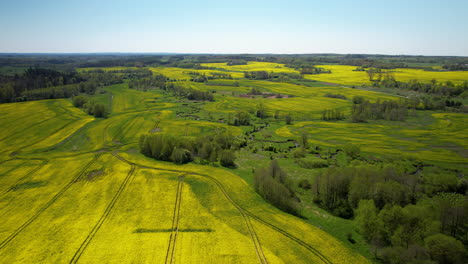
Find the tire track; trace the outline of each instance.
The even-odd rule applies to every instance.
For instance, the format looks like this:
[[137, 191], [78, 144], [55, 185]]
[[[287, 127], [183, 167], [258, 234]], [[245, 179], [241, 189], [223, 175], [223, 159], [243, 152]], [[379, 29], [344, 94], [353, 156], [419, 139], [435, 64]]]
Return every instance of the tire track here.
[[13, 171], [19, 168], [25, 164], [27, 162], [21, 162], [20, 164], [11, 168], [3, 173], [0, 173], [0, 177], [4, 177], [3, 176], [7, 175]]
[[178, 232], [179, 228], [180, 210], [182, 195], [183, 184], [184, 178], [186, 176], [179, 176], [176, 196], [176, 200], [174, 208], [172, 223], [171, 234], [169, 240], [169, 244], [167, 249], [165, 263], [168, 264], [172, 264], [174, 260], [175, 249], [176, 245]]
[[[246, 225], [248, 229], [249, 234], [252, 240], [257, 256], [259, 259], [260, 263], [265, 264], [263, 263], [268, 263], [267, 259], [263, 251], [260, 241], [256, 232], [253, 227], [251, 222], [249, 218], [241, 207], [236, 203], [232, 199], [227, 193], [219, 182], [210, 176], [205, 176], [207, 177], [212, 180], [214, 180], [215, 184], [219, 187], [223, 194], [236, 208], [240, 213], [243, 218]], [[163, 171], [180, 172], [184, 173], [188, 175], [195, 175], [205, 177], [204, 175], [196, 173], [186, 171], [178, 170], [168, 170], [145, 166], [134, 163], [127, 160], [122, 157], [115, 152], [114, 151], [113, 155], [123, 162], [144, 168], [158, 170]], [[173, 263], [168, 261], [167, 254], [166, 256], [166, 263]]]
[[[21, 128], [20, 131], [24, 131], [29, 130], [32, 128], [41, 124], [57, 117], [57, 115], [54, 116], [50, 118], [44, 119], [39, 122], [33, 124], [24, 128]], [[9, 135], [2, 138], [0, 138], [0, 142], [1, 141], [11, 138], [11, 137], [20, 136], [16, 130], [15, 132]]]
[[136, 169], [136, 165], [131, 164], [131, 168], [127, 175], [109, 204], [101, 217], [82, 243], [79, 248], [75, 253], [69, 263], [77, 263], [84, 252], [96, 234], [102, 226], [105, 221], [109, 216], [120, 196], [127, 186], [130, 179], [133, 176]]
[[70, 182], [57, 193], [56, 192], [55, 196], [44, 205], [31, 217], [16, 230], [13, 233], [0, 243], [0, 250], [2, 249], [27, 227], [35, 220], [47, 209], [67, 191], [82, 175], [82, 174], [103, 154], [99, 153], [94, 156], [94, 158], [89, 162], [72, 178]]
[[77, 121], [75, 120], [71, 120], [73, 121], [68, 122], [64, 125], [60, 127], [48, 134], [48, 136], [42, 138], [27, 145], [19, 147], [19, 148], [12, 151], [10, 150], [6, 150], [0, 153], [1, 154], [8, 152], [10, 152], [10, 156], [11, 155], [15, 153], [18, 153], [22, 150], [20, 149], [25, 149], [32, 146], [37, 144], [58, 133], [65, 128], [75, 122]]
[[223, 194], [228, 201], [236, 207], [236, 208], [260, 223], [265, 225], [278, 232], [300, 245], [313, 254], [320, 258], [323, 262], [328, 264], [332, 264], [333, 262], [315, 248], [304, 241], [296, 237], [285, 230], [278, 227], [270, 223], [251, 213], [233, 200], [224, 188], [224, 186], [216, 179], [208, 175], [187, 171], [171, 169], [165, 169], [148, 166], [135, 163], [127, 160], [122, 157], [114, 152], [113, 155], [123, 162], [137, 166], [141, 168], [151, 169], [161, 171], [167, 171], [179, 173], [184, 173], [187, 175], [195, 175], [203, 177], [209, 179], [216, 184]]
[[[0, 194], [0, 196], [2, 196], [12, 191], [13, 191], [14, 187], [20, 183], [24, 180], [29, 177], [35, 173], [47, 164], [50, 162], [47, 160], [42, 160], [42, 163], [40, 164], [36, 167], [31, 170], [24, 176], [19, 179], [5, 191], [4, 192]], [[24, 164], [23, 162], [21, 165]]]
[[256, 232], [251, 222], [249, 217], [244, 209], [240, 206], [229, 196], [220, 182], [211, 177], [206, 175], [196, 174], [196, 175], [204, 177], [209, 179], [213, 181], [217, 186], [229, 202], [236, 207], [236, 208], [241, 214], [248, 228], [249, 232], [249, 233], [254, 244], [257, 255], [260, 261], [260, 263], [268, 263], [268, 261], [265, 255], [264, 254], [260, 241]]

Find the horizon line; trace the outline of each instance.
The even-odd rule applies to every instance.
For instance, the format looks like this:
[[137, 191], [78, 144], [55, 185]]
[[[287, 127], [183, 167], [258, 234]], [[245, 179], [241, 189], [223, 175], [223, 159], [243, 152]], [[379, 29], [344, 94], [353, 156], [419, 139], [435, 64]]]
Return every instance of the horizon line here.
[[331, 52], [317, 53], [217, 53], [195, 52], [0, 52], [0, 55], [91, 55], [89, 54], [96, 55], [291, 55], [289, 56], [298, 55], [357, 55], [380, 56], [394, 56], [417, 57], [468, 57], [468, 55], [433, 55], [411, 54], [393, 54], [371, 53], [335, 53]]

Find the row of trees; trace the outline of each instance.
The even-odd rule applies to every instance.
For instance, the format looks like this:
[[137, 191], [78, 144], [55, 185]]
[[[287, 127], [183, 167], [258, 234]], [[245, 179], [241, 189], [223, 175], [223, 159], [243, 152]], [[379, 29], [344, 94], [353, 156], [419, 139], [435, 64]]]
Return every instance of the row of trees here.
[[192, 161], [197, 158], [203, 163], [212, 163], [219, 162], [222, 166], [231, 168], [236, 166], [235, 161], [236, 158], [233, 150], [240, 148], [246, 142], [237, 138], [226, 132], [221, 132], [193, 138], [191, 137], [177, 137], [170, 134], [159, 133], [142, 135], [139, 142], [141, 154], [158, 160], [169, 161], [179, 164], [184, 164]]
[[227, 73], [220, 73], [214, 72], [210, 74], [212, 75], [207, 75], [203, 73], [195, 72], [189, 72], [188, 74], [192, 75], [191, 79], [190, 80], [194, 82], [208, 82], [209, 80], [224, 79], [232, 79], [232, 75]]
[[312, 67], [305, 67], [300, 69], [300, 73], [303, 74], [316, 74], [331, 73], [331, 70], [327, 70], [323, 68], [311, 66]]
[[338, 109], [327, 109], [322, 112], [322, 118], [320, 119], [327, 121], [334, 121], [346, 119], [344, 113], [340, 112], [342, 111]]

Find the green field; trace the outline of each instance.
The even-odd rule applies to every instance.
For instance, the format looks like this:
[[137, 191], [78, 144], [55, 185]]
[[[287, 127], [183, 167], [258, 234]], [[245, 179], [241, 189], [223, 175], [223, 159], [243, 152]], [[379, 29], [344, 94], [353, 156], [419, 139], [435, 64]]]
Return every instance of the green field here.
[[[331, 74], [307, 75], [306, 78], [321, 81], [308, 85], [245, 79], [243, 71], [298, 72], [277, 63], [251, 62], [246, 65], [227, 66], [225, 62], [200, 64], [214, 69], [195, 70], [172, 67], [148, 67], [153, 72], [167, 76], [180, 86], [205, 91], [216, 91], [212, 102], [191, 101], [174, 97], [170, 92], [157, 89], [142, 91], [129, 89], [127, 82], [101, 88], [92, 98], [110, 108], [109, 118], [94, 118], [73, 106], [70, 99], [55, 99], [16, 103], [0, 104], [0, 217], [0, 258], [3, 263], [289, 263], [375, 263], [369, 246], [355, 230], [354, 222], [335, 217], [312, 203], [311, 191], [300, 190], [299, 196], [303, 201], [303, 219], [279, 210], [256, 193], [252, 185], [252, 170], [265, 165], [274, 157], [279, 159], [281, 154], [264, 151], [267, 146], [286, 148], [305, 133], [311, 145], [333, 149], [351, 143], [359, 145], [365, 154], [407, 157], [465, 170], [468, 163], [468, 119], [466, 114], [413, 110], [406, 121], [371, 121], [367, 123], [352, 123], [348, 120], [329, 122], [320, 120], [323, 110], [339, 108], [348, 118], [354, 96], [361, 96], [372, 102], [388, 100], [399, 101], [400, 97], [384, 93], [350, 88], [368, 82], [365, 72], [353, 72], [354, 66], [321, 65], [332, 70]], [[163, 132], [177, 136], [193, 137], [226, 130], [235, 137], [241, 137], [252, 129], [248, 126], [230, 126], [227, 121], [237, 111], [255, 112], [260, 103], [264, 105], [270, 117], [266, 122], [254, 117], [253, 124], [263, 127], [255, 135], [254, 152], [247, 148], [237, 152], [238, 167], [233, 169], [195, 163], [180, 165], [151, 159], [139, 153], [138, 140], [142, 134]], [[412, 69], [395, 69], [397, 80], [417, 79], [460, 82], [468, 79], [467, 73], [433, 72]], [[301, 179], [313, 180], [319, 171], [298, 168], [292, 158], [279, 161], [292, 177], [295, 187]], [[214, 80], [218, 85], [190, 82], [190, 71], [203, 74], [230, 73], [234, 80]], [[270, 96], [245, 96], [254, 87]], [[325, 97], [330, 93], [344, 95], [345, 99]], [[350, 243], [346, 237], [351, 232], [358, 243]], [[284, 115], [293, 116], [292, 124], [285, 124]], [[128, 67], [110, 67], [103, 70], [122, 70]], [[279, 99], [275, 94], [288, 96]], [[223, 85], [237, 81], [237, 85]], [[337, 86], [321, 82], [341, 84]]]

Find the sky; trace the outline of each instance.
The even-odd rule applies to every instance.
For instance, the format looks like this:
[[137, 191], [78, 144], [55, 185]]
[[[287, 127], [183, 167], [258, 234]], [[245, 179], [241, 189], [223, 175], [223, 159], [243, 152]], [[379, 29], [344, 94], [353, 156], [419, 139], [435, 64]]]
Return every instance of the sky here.
[[66, 53], [127, 52], [144, 53], [148, 52], [191, 53], [270, 53], [291, 54], [316, 53], [418, 55], [445, 55], [468, 56], [468, 0], [460, 0], [321, 0], [248, 0], [225, 1], [221, 0], [135, 0], [131, 1], [115, 0], [0, 0], [0, 53]]

